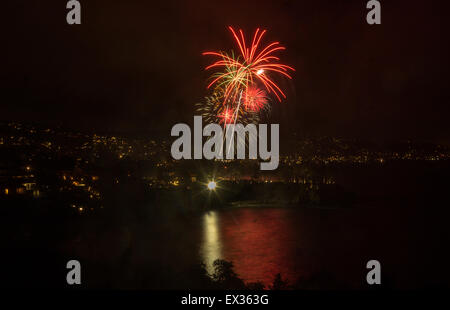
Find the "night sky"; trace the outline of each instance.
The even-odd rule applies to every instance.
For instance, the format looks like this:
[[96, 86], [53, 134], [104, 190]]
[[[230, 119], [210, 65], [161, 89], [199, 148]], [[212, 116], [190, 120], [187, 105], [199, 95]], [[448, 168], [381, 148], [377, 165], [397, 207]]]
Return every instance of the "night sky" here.
[[284, 135], [296, 131], [302, 135], [321, 135], [364, 138], [376, 140], [408, 138], [450, 143], [449, 109], [449, 86], [448, 1], [382, 1], [382, 25], [371, 26], [366, 23], [366, 1], [335, 0], [331, 1], [165, 1], [114, 1], [82, 0], [82, 24], [70, 26], [66, 22], [66, 1], [2, 1], [2, 68], [0, 72], [1, 91], [0, 96], [1, 107], [0, 120], [14, 120], [65, 125], [73, 129], [146, 134], [170, 135], [170, 127], [179, 122], [192, 122], [195, 104], [207, 94], [206, 81], [211, 73], [203, 70], [213, 59], [200, 55], [204, 50], [229, 50], [236, 47], [226, 26], [241, 27], [249, 36], [258, 26], [267, 29], [266, 43], [270, 40], [280, 41], [287, 49], [279, 54], [283, 62], [296, 68], [293, 81], [282, 83], [288, 97], [286, 102], [274, 104], [271, 122], [278, 122]]

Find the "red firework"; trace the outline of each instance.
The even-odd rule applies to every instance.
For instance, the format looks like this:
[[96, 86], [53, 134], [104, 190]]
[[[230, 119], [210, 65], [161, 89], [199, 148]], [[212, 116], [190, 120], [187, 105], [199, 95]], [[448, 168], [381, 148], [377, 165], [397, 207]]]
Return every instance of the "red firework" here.
[[255, 112], [259, 112], [268, 103], [268, 99], [264, 90], [258, 88], [253, 86], [249, 86], [246, 90], [244, 94], [243, 99], [244, 106], [248, 111]]
[[220, 119], [220, 123], [226, 124], [230, 124], [233, 123], [233, 110], [228, 108], [225, 108], [219, 113], [218, 118]]
[[281, 97], [286, 98], [285, 94], [275, 82], [267, 75], [272, 72], [280, 74], [290, 79], [292, 77], [288, 74], [288, 70], [295, 71], [293, 67], [278, 63], [279, 58], [273, 55], [275, 52], [286, 49], [277, 42], [272, 42], [263, 48], [259, 48], [260, 41], [267, 30], [260, 31], [259, 27], [255, 33], [251, 45], [247, 47], [243, 32], [240, 28], [238, 35], [231, 26], [229, 28], [239, 48], [241, 56], [235, 59], [222, 52], [206, 52], [202, 55], [211, 55], [220, 57], [222, 59], [205, 68], [206, 70], [216, 67], [221, 67], [226, 69], [224, 73], [219, 74], [208, 86], [208, 88], [217, 83], [226, 84], [225, 91], [225, 101], [233, 91], [237, 92], [243, 88], [247, 88], [249, 83], [257, 79], [263, 84], [268, 93], [273, 93], [281, 103]]

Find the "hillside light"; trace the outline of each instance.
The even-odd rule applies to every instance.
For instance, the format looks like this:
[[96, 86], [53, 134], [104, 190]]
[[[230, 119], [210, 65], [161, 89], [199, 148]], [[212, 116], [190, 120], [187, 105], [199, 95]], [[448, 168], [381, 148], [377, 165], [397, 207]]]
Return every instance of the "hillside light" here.
[[215, 190], [217, 185], [215, 181], [210, 181], [207, 185], [208, 189], [212, 191], [213, 190]]

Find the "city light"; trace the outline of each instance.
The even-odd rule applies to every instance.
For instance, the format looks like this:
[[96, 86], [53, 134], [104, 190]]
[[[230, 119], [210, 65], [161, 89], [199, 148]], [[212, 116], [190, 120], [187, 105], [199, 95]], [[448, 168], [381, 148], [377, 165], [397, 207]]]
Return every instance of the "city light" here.
[[210, 181], [207, 185], [208, 189], [212, 191], [213, 190], [215, 190], [217, 185], [215, 181]]

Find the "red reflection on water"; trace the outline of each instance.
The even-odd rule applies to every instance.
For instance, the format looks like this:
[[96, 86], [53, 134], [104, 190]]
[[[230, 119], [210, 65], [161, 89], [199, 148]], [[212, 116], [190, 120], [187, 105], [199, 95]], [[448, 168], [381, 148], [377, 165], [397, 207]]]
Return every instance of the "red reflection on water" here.
[[410, 208], [407, 212], [395, 205], [380, 206], [359, 206], [355, 208], [330, 210], [317, 208], [245, 208], [209, 212], [211, 218], [205, 221], [202, 245], [207, 251], [201, 251], [203, 260], [210, 263], [219, 258], [234, 262], [235, 272], [246, 282], [262, 281], [268, 288], [278, 272], [293, 285], [298, 280], [308, 280], [306, 286], [312, 288], [344, 287], [359, 288], [366, 286], [366, 262], [375, 258], [383, 262], [384, 278], [399, 287], [411, 288], [423, 286], [421, 280], [426, 279], [431, 283], [440, 282], [439, 273], [431, 274], [425, 269], [420, 269], [421, 274], [411, 273], [411, 269], [421, 265], [429, 267], [449, 260], [447, 255], [429, 255], [449, 242], [443, 242], [438, 227], [428, 226], [427, 230], [423, 218], [425, 214], [420, 207]]
[[302, 249], [305, 245], [302, 241], [301, 231], [290, 219], [289, 210], [275, 209], [267, 209], [262, 212], [257, 212], [251, 209], [236, 209], [227, 211], [213, 211], [205, 214], [203, 243], [201, 249], [201, 254], [210, 272], [212, 262], [218, 258], [226, 259], [234, 263], [236, 273], [247, 282], [253, 282], [260, 281], [267, 285], [271, 284], [276, 274], [279, 273], [290, 281], [294, 281], [305, 272], [304, 268], [307, 262], [301, 260]]

